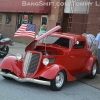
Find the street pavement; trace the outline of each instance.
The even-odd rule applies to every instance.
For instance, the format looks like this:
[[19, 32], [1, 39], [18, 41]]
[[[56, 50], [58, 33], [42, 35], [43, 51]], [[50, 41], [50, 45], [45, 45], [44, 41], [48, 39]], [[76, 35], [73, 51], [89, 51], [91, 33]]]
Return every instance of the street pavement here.
[[[25, 51], [25, 48], [27, 45], [21, 43], [13, 42], [13, 46], [9, 46], [9, 54], [16, 55], [18, 53], [20, 53], [24, 55]], [[100, 74], [97, 74], [95, 78], [93, 79], [83, 78], [79, 80], [81, 82], [96, 88], [99, 89], [100, 89]]]
[[12, 45], [10, 46], [9, 47], [9, 54], [16, 55], [18, 53], [20, 53], [24, 55], [25, 51], [25, 47], [28, 46], [22, 43], [14, 42], [13, 43], [13, 47]]
[[66, 82], [66, 83], [62, 89], [61, 91], [51, 91], [49, 87], [47, 86], [37, 84], [26, 82], [24, 83], [18, 82], [14, 80], [8, 80], [4, 79], [1, 75], [0, 78], [0, 100], [99, 100], [100, 96], [100, 90], [90, 86], [77, 81], [70, 82]]

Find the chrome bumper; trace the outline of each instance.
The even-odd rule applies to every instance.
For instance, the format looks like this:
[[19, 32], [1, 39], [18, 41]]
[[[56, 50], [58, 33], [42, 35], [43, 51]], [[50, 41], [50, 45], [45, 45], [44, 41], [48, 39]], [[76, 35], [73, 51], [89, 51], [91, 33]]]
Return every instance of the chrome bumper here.
[[45, 81], [36, 79], [28, 78], [20, 78], [14, 75], [7, 73], [3, 73], [5, 72], [0, 71], [0, 75], [2, 75], [13, 79], [20, 82], [30, 82], [44, 85], [50, 86], [50, 81]]

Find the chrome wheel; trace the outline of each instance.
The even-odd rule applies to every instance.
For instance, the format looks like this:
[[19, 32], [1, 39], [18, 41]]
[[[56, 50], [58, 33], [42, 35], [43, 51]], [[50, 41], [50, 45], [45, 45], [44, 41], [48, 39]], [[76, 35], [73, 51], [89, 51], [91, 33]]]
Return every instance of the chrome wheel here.
[[58, 72], [58, 76], [57, 74], [55, 81], [56, 81], [56, 85], [59, 89], [63, 84], [64, 80], [64, 75], [61, 71], [59, 74]]
[[97, 68], [97, 63], [96, 60], [92, 66], [91, 72], [88, 76], [88, 78], [92, 79], [96, 76]]
[[95, 62], [92, 69], [92, 74], [95, 75], [97, 70], [97, 66]]
[[55, 78], [56, 79], [51, 80], [51, 89], [57, 91], [61, 90], [62, 86], [63, 87], [65, 80], [65, 72], [64, 71], [60, 71]]

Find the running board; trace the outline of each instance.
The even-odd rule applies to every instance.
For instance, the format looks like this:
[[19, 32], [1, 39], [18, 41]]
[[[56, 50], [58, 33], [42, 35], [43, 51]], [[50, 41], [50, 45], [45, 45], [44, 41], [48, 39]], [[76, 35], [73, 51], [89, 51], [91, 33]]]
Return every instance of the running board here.
[[79, 79], [88, 75], [89, 73], [84, 72], [80, 72], [82, 73], [72, 74], [73, 77], [76, 77], [76, 79]]

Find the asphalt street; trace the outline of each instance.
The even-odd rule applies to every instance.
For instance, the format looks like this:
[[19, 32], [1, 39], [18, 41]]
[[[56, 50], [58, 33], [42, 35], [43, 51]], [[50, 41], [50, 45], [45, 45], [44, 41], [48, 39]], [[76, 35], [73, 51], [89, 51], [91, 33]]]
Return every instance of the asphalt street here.
[[[21, 83], [14, 80], [8, 80], [4, 79], [1, 75], [0, 78], [0, 100], [99, 100], [100, 98], [100, 90], [91, 86], [85, 84], [81, 82], [76, 81], [72, 82], [67, 82], [61, 91], [55, 91], [49, 90], [51, 89], [47, 86], [40, 85], [31, 83]], [[3, 60], [1, 59], [0, 59], [1, 62]]]

